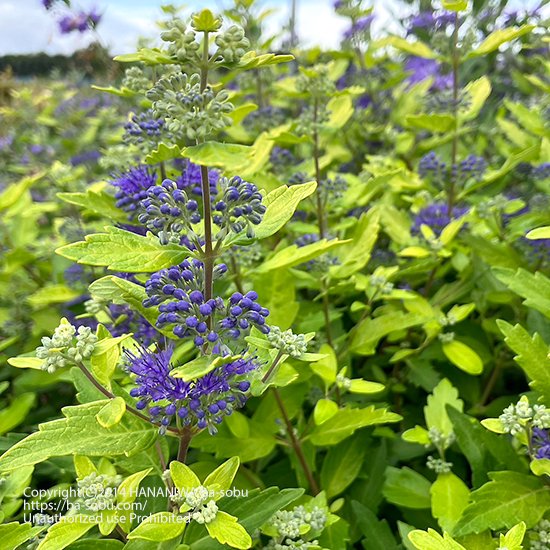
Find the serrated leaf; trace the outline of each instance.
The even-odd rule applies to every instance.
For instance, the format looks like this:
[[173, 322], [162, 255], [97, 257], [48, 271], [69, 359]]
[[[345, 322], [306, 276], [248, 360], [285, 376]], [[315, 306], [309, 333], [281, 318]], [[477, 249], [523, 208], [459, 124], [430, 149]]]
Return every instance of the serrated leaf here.
[[116, 207], [114, 197], [104, 192], [99, 192], [88, 190], [84, 192], [57, 193], [57, 197], [65, 202], [79, 206], [98, 214], [109, 217], [115, 220], [123, 222], [127, 221], [127, 214], [120, 209]]
[[505, 528], [510, 529], [517, 523], [520, 517], [529, 528], [536, 525], [550, 507], [550, 488], [533, 476], [507, 471], [489, 473], [490, 481], [471, 493], [472, 502], [468, 505], [452, 533], [456, 536], [462, 536], [472, 533], [479, 533], [488, 529], [497, 530]]
[[145, 158], [145, 162], [148, 164], [156, 164], [178, 158], [180, 157], [182, 152], [180, 147], [175, 144], [169, 146], [161, 142], [156, 149], [149, 153]]
[[36, 464], [51, 457], [78, 454], [93, 456], [103, 456], [132, 455], [151, 445], [157, 436], [157, 429], [141, 420], [128, 416], [111, 428], [104, 428], [96, 421], [96, 416], [109, 401], [103, 400], [76, 406], [64, 407], [62, 411], [65, 417], [38, 425], [40, 429], [14, 445], [0, 457], [0, 471], [11, 471], [24, 466]]
[[64, 246], [56, 250], [58, 254], [78, 263], [97, 266], [105, 266], [110, 269], [128, 272], [143, 273], [154, 272], [180, 263], [189, 255], [189, 251], [183, 247], [175, 245], [160, 245], [156, 239], [140, 236], [115, 227], [106, 227], [106, 233], [86, 235], [85, 240]]
[[218, 167], [230, 172], [238, 171], [238, 169], [252, 161], [252, 156], [255, 150], [251, 146], [227, 143], [215, 142], [206, 142], [199, 145], [187, 147], [182, 150], [182, 156], [197, 164], [210, 167]]
[[453, 431], [453, 425], [447, 414], [446, 407], [448, 405], [461, 412], [463, 411], [464, 402], [459, 398], [459, 392], [453, 386], [448, 379], [443, 379], [434, 389], [432, 393], [427, 399], [427, 404], [424, 408], [424, 412], [427, 428], [435, 428], [448, 437]]
[[517, 354], [514, 359], [520, 366], [530, 380], [533, 388], [540, 393], [544, 401], [549, 403], [550, 399], [550, 365], [549, 348], [540, 335], [536, 333], [532, 336], [519, 324], [513, 326], [502, 320], [497, 320], [497, 324], [499, 328], [504, 335], [506, 344]]
[[466, 550], [462, 545], [457, 542], [447, 533], [442, 536], [431, 528], [426, 531], [416, 530], [411, 531], [407, 536], [417, 550]]
[[539, 271], [532, 273], [524, 269], [520, 268], [516, 271], [511, 269], [499, 268], [494, 268], [493, 270], [496, 277], [513, 291], [524, 299], [524, 304], [542, 313], [550, 319], [550, 279], [544, 275]]

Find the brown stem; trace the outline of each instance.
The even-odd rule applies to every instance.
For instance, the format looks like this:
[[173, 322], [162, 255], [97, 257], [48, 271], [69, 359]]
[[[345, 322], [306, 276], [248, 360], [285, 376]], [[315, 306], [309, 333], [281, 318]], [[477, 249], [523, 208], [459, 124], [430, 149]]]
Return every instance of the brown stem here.
[[179, 442], [179, 446], [178, 450], [177, 459], [180, 462], [185, 463], [190, 442], [193, 434], [189, 427], [185, 427], [182, 431]]
[[277, 388], [271, 388], [284, 420], [288, 435], [289, 435], [291, 444], [303, 470], [313, 495], [316, 496], [320, 491], [319, 487], [308, 464], [302, 448], [300, 440], [296, 436], [285, 407]]
[[265, 384], [268, 380], [281, 359], [283, 355], [283, 352], [284, 351], [280, 350], [275, 358], [273, 363], [266, 373], [262, 379], [262, 382]]
[[502, 368], [501, 363], [497, 362], [491, 373], [483, 392], [479, 404], [480, 408], [481, 407], [485, 406], [490, 397], [495, 385], [499, 378]]

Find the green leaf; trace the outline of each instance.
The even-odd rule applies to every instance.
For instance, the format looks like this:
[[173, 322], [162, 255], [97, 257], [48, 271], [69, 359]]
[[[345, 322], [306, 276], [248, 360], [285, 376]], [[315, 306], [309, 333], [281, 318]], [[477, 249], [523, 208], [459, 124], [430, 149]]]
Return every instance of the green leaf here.
[[216, 369], [219, 365], [223, 363], [223, 359], [219, 357], [212, 359], [212, 356], [201, 356], [179, 367], [175, 368], [170, 371], [171, 376], [188, 382], [203, 376]]
[[323, 379], [327, 388], [336, 381], [338, 365], [336, 355], [334, 349], [328, 344], [322, 344], [319, 352], [326, 356], [318, 361], [314, 362], [309, 365], [313, 372]]
[[459, 121], [467, 121], [475, 119], [481, 110], [491, 92], [491, 86], [489, 78], [484, 76], [471, 82], [464, 88], [464, 92], [468, 98], [469, 102], [464, 110], [459, 111]]
[[72, 300], [79, 296], [80, 292], [70, 288], [62, 284], [46, 284], [29, 296], [27, 300], [33, 309], [39, 309], [52, 304], [61, 304]]
[[468, 0], [442, 0], [442, 5], [443, 9], [456, 12], [463, 11], [467, 9], [468, 5]]
[[354, 231], [351, 243], [345, 245], [339, 250], [338, 255], [340, 259], [340, 264], [331, 269], [330, 276], [336, 278], [347, 278], [363, 268], [368, 262], [371, 256], [371, 252], [377, 239], [380, 228], [379, 218], [379, 214], [376, 210], [372, 210], [362, 215]]
[[523, 520], [529, 528], [537, 524], [550, 507], [550, 488], [533, 476], [507, 471], [489, 473], [490, 481], [471, 493], [472, 501], [464, 511], [463, 516], [457, 524], [453, 532], [455, 536], [462, 536], [472, 533], [479, 533], [488, 529], [497, 530], [505, 528], [509, 529], [516, 525], [519, 519]]
[[532, 273], [524, 269], [520, 268], [515, 272], [511, 269], [499, 268], [494, 268], [493, 271], [496, 277], [513, 291], [524, 299], [524, 304], [542, 313], [550, 319], [550, 279], [544, 275], [539, 271]]
[[550, 226], [544, 226], [546, 227], [541, 227], [534, 229], [530, 231], [526, 234], [526, 238], [531, 240], [544, 239], [550, 239]]
[[473, 472], [473, 486], [478, 486], [487, 480], [487, 471], [501, 469], [507, 469], [525, 473], [527, 469], [525, 462], [520, 458], [508, 439], [487, 431], [476, 419], [458, 411], [451, 406], [447, 406], [447, 413], [452, 422], [458, 445], [470, 464]]
[[30, 187], [44, 176], [44, 172], [41, 172], [32, 176], [23, 178], [21, 181], [9, 185], [0, 192], [0, 212], [6, 210], [15, 205], [24, 194]]
[[417, 313], [406, 313], [399, 311], [384, 314], [379, 317], [365, 319], [357, 325], [350, 343], [350, 352], [360, 355], [372, 355], [376, 353], [376, 348], [380, 340], [393, 332], [403, 330], [414, 326], [423, 324], [431, 320], [431, 316], [422, 315]]
[[442, 343], [442, 348], [445, 355], [454, 365], [469, 374], [476, 375], [483, 373], [483, 362], [477, 353], [465, 344], [457, 340], [452, 340], [452, 341]]
[[427, 399], [427, 404], [424, 408], [424, 414], [426, 421], [427, 428], [437, 428], [444, 436], [449, 436], [453, 431], [453, 425], [447, 414], [446, 406], [449, 405], [462, 413], [464, 404], [460, 398], [457, 389], [452, 386], [448, 379], [443, 379], [434, 389], [432, 393]]
[[256, 273], [264, 273], [272, 270], [292, 267], [304, 263], [348, 242], [335, 239], [331, 240], [322, 239], [318, 241], [299, 248], [294, 244], [276, 252], [273, 256], [256, 268]]
[[363, 437], [359, 435], [347, 439], [339, 445], [330, 448], [325, 457], [321, 472], [321, 484], [329, 499], [343, 492], [346, 488], [352, 484], [361, 471], [367, 450]]
[[526, 531], [526, 524], [522, 521], [513, 527], [505, 534], [501, 534], [499, 538], [500, 548], [506, 548], [509, 550], [522, 550], [523, 548], [522, 544]]
[[207, 488], [211, 486], [217, 486], [217, 490], [227, 490], [231, 488], [235, 476], [240, 466], [240, 461], [238, 457], [232, 457], [221, 465], [208, 475], [203, 484]]
[[142, 539], [155, 542], [171, 540], [179, 536], [184, 532], [186, 525], [186, 517], [177, 515], [170, 512], [159, 512], [149, 516], [132, 531], [128, 535], [128, 539]]
[[241, 167], [245, 166], [252, 161], [252, 157], [254, 153], [254, 148], [250, 146], [236, 144], [217, 142], [206, 142], [199, 145], [187, 147], [182, 150], [182, 156], [187, 158], [196, 164], [211, 167], [218, 167], [223, 169], [228, 172], [237, 172]]
[[214, 32], [218, 31], [221, 27], [222, 21], [219, 17], [215, 17], [213, 13], [208, 9], [204, 9], [198, 13], [197, 13], [192, 16], [192, 26], [196, 31], [201, 32]]
[[46, 536], [38, 546], [37, 550], [62, 550], [81, 537], [95, 525], [95, 522], [90, 521], [85, 515], [78, 515], [63, 518], [58, 522], [54, 524], [49, 528]]
[[109, 400], [107, 404], [103, 406], [96, 416], [97, 421], [103, 428], [110, 428], [119, 423], [126, 411], [126, 403], [122, 397], [116, 397], [116, 398]]
[[550, 476], [550, 459], [545, 458], [543, 459], [533, 459], [530, 463], [530, 469], [535, 475], [540, 476], [545, 475]]
[[454, 126], [454, 118], [450, 115], [433, 113], [431, 114], [427, 114], [407, 115], [405, 118], [405, 122], [407, 126], [412, 128], [428, 130], [432, 132], [437, 132], [442, 133], [446, 132]]
[[178, 461], [172, 461], [170, 464], [170, 474], [176, 488], [182, 492], [201, 486], [201, 482], [194, 472], [186, 465]]
[[349, 383], [349, 392], [357, 394], [365, 394], [378, 393], [384, 390], [385, 386], [382, 384], [361, 379], [351, 379]]
[[317, 426], [321, 425], [337, 413], [339, 409], [338, 405], [333, 401], [329, 399], [324, 398], [318, 400], [313, 413], [314, 421]]
[[178, 145], [174, 144], [169, 146], [161, 142], [156, 149], [149, 153], [145, 158], [145, 162], [151, 165], [156, 164], [178, 158], [181, 156], [182, 150]]
[[168, 64], [176, 64], [180, 62], [162, 52], [157, 48], [141, 48], [138, 52], [119, 55], [113, 58], [115, 61], [123, 63], [133, 63], [140, 62], [150, 66]]
[[383, 485], [383, 495], [389, 502], [405, 508], [418, 509], [429, 509], [431, 505], [430, 490], [431, 484], [425, 477], [407, 467], [401, 469], [390, 466], [386, 468], [384, 487]]
[[112, 456], [123, 455], [130, 456], [151, 445], [157, 436], [156, 428], [138, 419], [127, 416], [121, 422], [110, 428], [104, 428], [96, 421], [96, 416], [109, 401], [103, 400], [76, 406], [65, 407], [61, 410], [66, 417], [38, 425], [40, 429], [14, 445], [0, 457], [0, 472], [11, 471], [21, 467], [41, 462], [51, 457], [78, 454], [93, 456]]
[[458, 543], [447, 533], [442, 536], [432, 529], [428, 529], [428, 531], [415, 530], [410, 532], [408, 536], [409, 539], [417, 550], [466, 550], [462, 545]]
[[34, 527], [29, 523], [20, 524], [16, 522], [0, 524], [0, 539], [2, 542], [3, 550], [15, 550], [21, 547], [21, 545], [35, 536], [41, 531], [43, 530], [43, 527]]
[[398, 550], [398, 546], [390, 528], [386, 520], [379, 520], [371, 510], [362, 504], [356, 501], [352, 501], [352, 508], [357, 525], [365, 538], [362, 542], [364, 550]]
[[34, 405], [36, 400], [36, 395], [33, 393], [25, 393], [17, 396], [15, 399], [9, 406], [5, 406], [0, 412], [0, 435], [2, 435], [13, 430], [13, 429], [24, 421], [27, 415]]
[[289, 54], [277, 55], [271, 53], [258, 55], [254, 52], [247, 52], [241, 59], [237, 67], [239, 70], [246, 70], [268, 66], [288, 62], [293, 60], [294, 56]]
[[519, 365], [531, 381], [532, 387], [541, 394], [547, 404], [550, 400], [550, 365], [549, 348], [540, 335], [536, 333], [532, 336], [519, 324], [513, 326], [502, 320], [497, 320], [497, 325], [505, 337], [505, 341], [509, 348], [517, 354], [514, 359]]
[[431, 442], [428, 430], [418, 425], [413, 428], [406, 430], [402, 435], [402, 439], [410, 443], [416, 443], [425, 446], [430, 446]]
[[57, 193], [57, 197], [65, 202], [82, 207], [92, 212], [123, 222], [127, 221], [127, 214], [120, 209], [116, 207], [114, 197], [104, 192], [97, 192], [90, 189], [85, 192]]
[[382, 46], [390, 45], [409, 54], [420, 57], [430, 59], [434, 59], [438, 57], [436, 53], [426, 44], [420, 41], [412, 42], [404, 38], [396, 36], [392, 36], [376, 41], [373, 45], [376, 47], [384, 47]]
[[302, 184], [289, 187], [285, 185], [280, 187], [269, 193], [263, 199], [262, 204], [267, 208], [261, 223], [254, 230], [256, 239], [264, 239], [278, 232], [292, 217], [299, 203], [314, 192], [317, 186], [316, 182], [313, 181]]
[[341, 129], [351, 117], [354, 111], [352, 99], [348, 93], [334, 96], [330, 99], [326, 107], [329, 114], [329, 118], [324, 127], [334, 130]]
[[244, 527], [238, 523], [238, 519], [222, 511], [218, 511], [215, 519], [205, 525], [210, 535], [221, 543], [226, 544], [233, 548], [245, 550], [252, 547], [252, 539]]
[[333, 416], [321, 425], [314, 428], [310, 435], [306, 437], [315, 445], [319, 446], [336, 444], [350, 436], [358, 429], [368, 426], [379, 424], [398, 422], [402, 417], [383, 408], [377, 410], [373, 405], [362, 409], [354, 408], [345, 408], [341, 409]]
[[467, 55], [467, 58], [486, 55], [496, 50], [503, 44], [511, 41], [526, 34], [531, 32], [535, 27], [534, 25], [524, 25], [518, 28], [513, 28], [499, 29], [493, 32], [474, 50]]
[[430, 488], [432, 516], [437, 519], [440, 526], [446, 531], [451, 532], [457, 522], [460, 518], [469, 501], [470, 492], [465, 483], [452, 472], [439, 474], [436, 480]]
[[97, 266], [105, 266], [112, 270], [143, 273], [154, 272], [164, 268], [170, 267], [179, 263], [189, 256], [189, 251], [183, 247], [175, 245], [167, 245], [163, 246], [154, 238], [140, 236], [114, 227], [106, 227], [106, 233], [87, 235], [83, 241], [64, 246], [56, 250], [57, 253], [78, 263]]

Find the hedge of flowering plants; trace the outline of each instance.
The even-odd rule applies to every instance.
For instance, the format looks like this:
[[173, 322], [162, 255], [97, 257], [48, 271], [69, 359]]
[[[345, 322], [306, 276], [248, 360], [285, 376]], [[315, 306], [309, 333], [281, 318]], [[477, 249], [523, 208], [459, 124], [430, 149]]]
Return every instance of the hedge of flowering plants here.
[[[0, 520], [0, 549], [74, 550], [363, 549], [370, 550], [541, 550], [550, 548], [550, 50], [548, 6], [493, 0], [449, 0], [402, 3], [402, 18], [388, 25], [377, 1], [337, 0], [333, 16], [347, 25], [338, 51], [302, 47], [292, 27], [270, 37], [263, 28], [270, 13], [251, 0], [238, 0], [226, 12], [164, 10], [159, 39], [115, 60], [117, 66], [93, 85], [76, 75], [22, 83], [5, 74], [0, 81]], [[68, 2], [42, 2], [81, 33], [99, 23], [101, 12], [82, 13], [81, 31]]]

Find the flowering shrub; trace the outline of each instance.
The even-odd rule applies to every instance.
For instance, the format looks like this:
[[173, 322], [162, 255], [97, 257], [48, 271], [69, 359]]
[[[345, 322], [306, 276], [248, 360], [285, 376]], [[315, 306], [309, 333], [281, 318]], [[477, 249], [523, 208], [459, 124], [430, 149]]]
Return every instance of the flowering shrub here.
[[[270, 53], [262, 23], [266, 16], [253, 1], [239, 1], [220, 16], [207, 9], [187, 15], [167, 6], [158, 46], [119, 56], [121, 77], [93, 86], [72, 82], [23, 83], [6, 81], [7, 96], [0, 95], [0, 286], [0, 351], [3, 361], [0, 421], [0, 549], [299, 549], [540, 550], [550, 547], [550, 200], [548, 23], [544, 7], [514, 12], [504, 2], [444, 0], [434, 8], [412, 1], [400, 21], [403, 33], [376, 35], [378, 9], [358, 0], [338, 0], [334, 14], [347, 20], [340, 51], [303, 50], [293, 30], [280, 53]], [[79, 13], [62, 0], [41, 3], [60, 17], [61, 32], [94, 30], [100, 12]]]

